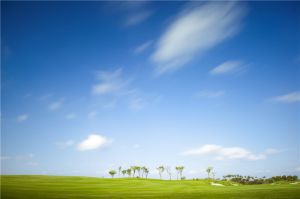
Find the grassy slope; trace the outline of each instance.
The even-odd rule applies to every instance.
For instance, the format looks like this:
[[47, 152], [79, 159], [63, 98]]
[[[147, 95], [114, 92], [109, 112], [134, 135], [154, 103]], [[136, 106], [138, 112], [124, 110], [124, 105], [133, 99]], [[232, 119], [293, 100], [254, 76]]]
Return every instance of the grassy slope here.
[[207, 181], [164, 181], [158, 180], [126, 179], [107, 179], [99, 178], [77, 177], [51, 176], [1, 176], [1, 198], [5, 199], [10, 198], [19, 199], [48, 199], [52, 198], [63, 199], [75, 199], [79, 198], [83, 199], [106, 198], [153, 198], [157, 199], [162, 198], [166, 199], [168, 198], [177, 199], [193, 198], [218, 199], [222, 198], [231, 199], [247, 199], [245, 198], [258, 199], [262, 198], [269, 199], [277, 198], [283, 199], [287, 198], [292, 199], [300, 198], [300, 184], [290, 185], [292, 184], [270, 185], [253, 185], [231, 186], [218, 187], [209, 185]]

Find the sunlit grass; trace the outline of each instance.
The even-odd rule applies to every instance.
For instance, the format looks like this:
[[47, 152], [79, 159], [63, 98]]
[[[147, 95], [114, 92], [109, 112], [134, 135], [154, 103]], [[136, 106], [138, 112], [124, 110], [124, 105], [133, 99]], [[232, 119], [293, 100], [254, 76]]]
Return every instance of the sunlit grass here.
[[230, 182], [225, 182], [223, 187], [211, 186], [209, 180], [202, 180], [196, 181], [190, 180], [174, 181], [151, 179], [141, 179], [117, 178], [113, 179], [84, 177], [50, 176], [1, 176], [1, 198], [26, 199], [46, 199], [55, 198], [59, 199], [76, 198], [86, 199], [101, 198], [153, 198], [157, 199], [162, 198], [194, 198], [217, 199], [221, 198], [250, 199], [264, 198], [269, 199], [278, 198], [283, 199], [287, 198], [294, 199], [300, 198], [300, 184], [288, 184], [246, 185], [232, 186]]

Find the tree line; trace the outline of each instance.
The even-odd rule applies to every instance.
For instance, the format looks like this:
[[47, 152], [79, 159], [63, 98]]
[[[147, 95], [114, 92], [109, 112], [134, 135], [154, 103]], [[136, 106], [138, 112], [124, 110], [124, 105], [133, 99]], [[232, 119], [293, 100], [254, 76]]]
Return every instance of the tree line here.
[[[119, 177], [121, 177], [121, 174], [124, 178], [125, 176], [135, 178], [133, 177], [142, 178], [148, 178], [149, 170], [150, 169], [144, 166], [132, 166], [126, 169], [124, 169], [120, 166], [119, 168], [118, 166], [118, 172], [116, 170], [109, 170], [109, 176], [110, 174], [113, 179], [117, 172]], [[168, 166], [164, 166], [162, 165], [156, 168], [156, 170], [157, 170], [161, 180], [162, 179], [162, 175], [165, 171], [169, 177], [170, 181], [172, 178], [172, 168]], [[177, 176], [177, 180], [180, 179], [186, 179], [184, 178], [186, 177], [182, 176], [184, 168], [184, 166], [176, 166], [175, 168]]]

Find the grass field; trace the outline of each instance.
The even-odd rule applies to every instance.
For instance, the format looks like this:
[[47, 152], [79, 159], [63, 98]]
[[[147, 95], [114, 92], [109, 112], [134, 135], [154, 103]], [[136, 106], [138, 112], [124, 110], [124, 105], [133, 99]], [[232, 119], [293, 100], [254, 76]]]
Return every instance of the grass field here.
[[227, 199], [275, 199], [295, 199], [300, 198], [300, 184], [250, 185], [231, 186], [229, 183], [225, 183], [225, 186], [211, 186], [208, 181], [194, 181], [190, 180], [176, 181], [158, 180], [150, 179], [146, 180], [142, 179], [111, 179], [84, 177], [47, 176], [6, 176], [1, 176], [1, 199], [8, 199], [72, 199], [121, 198], [150, 198], [161, 199], [174, 198], [182, 199], [189, 198], [218, 199], [222, 198]]

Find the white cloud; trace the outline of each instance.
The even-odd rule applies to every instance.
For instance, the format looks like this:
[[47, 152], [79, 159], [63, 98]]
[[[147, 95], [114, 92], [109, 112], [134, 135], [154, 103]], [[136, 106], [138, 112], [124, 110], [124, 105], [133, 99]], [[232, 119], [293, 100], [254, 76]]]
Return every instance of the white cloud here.
[[62, 148], [67, 148], [73, 146], [75, 144], [74, 140], [69, 140], [62, 142], [58, 143], [58, 145]]
[[240, 61], [227, 61], [214, 68], [210, 71], [210, 74], [215, 75], [230, 74], [240, 72], [244, 69], [244, 66], [242, 62]]
[[300, 171], [300, 166], [297, 168], [295, 169], [298, 171]]
[[78, 116], [74, 113], [70, 113], [66, 115], [66, 119], [68, 120], [72, 120], [76, 118]]
[[141, 53], [147, 49], [151, 46], [153, 42], [152, 41], [148, 41], [144, 43], [135, 48], [134, 53], [137, 54]]
[[297, 91], [289, 93], [288, 94], [275, 97], [271, 99], [273, 101], [285, 103], [289, 103], [300, 102], [300, 91]]
[[104, 146], [110, 143], [110, 141], [105, 137], [101, 135], [95, 134], [91, 134], [84, 140], [80, 142], [77, 146], [77, 148], [79, 151], [94, 150]]
[[125, 26], [132, 26], [137, 25], [148, 19], [152, 14], [152, 12], [146, 11], [140, 11], [140, 12], [133, 14], [129, 15], [125, 22]]
[[156, 65], [156, 70], [157, 74], [161, 74], [172, 71], [182, 67], [190, 61], [196, 56], [198, 56], [225, 40], [231, 37], [236, 33], [240, 26], [239, 26], [244, 10], [234, 2], [210, 2], [201, 6], [195, 5], [184, 10], [181, 13], [177, 18], [167, 29], [158, 42], [157, 49], [152, 56], [152, 59]]
[[198, 92], [196, 95], [196, 97], [201, 98], [217, 98], [221, 97], [225, 95], [225, 91], [212, 91], [205, 90]]
[[212, 155], [214, 156], [216, 160], [235, 159], [257, 160], [265, 159], [268, 155], [274, 154], [275, 150], [278, 151], [275, 149], [268, 149], [263, 153], [259, 154], [255, 154], [251, 152], [246, 149], [239, 147], [225, 147], [218, 145], [212, 145], [206, 144], [208, 145], [204, 145], [199, 148], [188, 150], [182, 153], [182, 155], [190, 156], [191, 155], [203, 156], [204, 155]]
[[29, 116], [28, 114], [23, 114], [19, 116], [18, 115], [17, 121], [19, 122], [23, 122], [27, 120]]
[[64, 101], [64, 98], [62, 98], [58, 100], [53, 102], [49, 105], [49, 109], [53, 111], [60, 109]]
[[97, 74], [97, 80], [98, 78], [101, 82], [97, 84], [93, 85], [92, 90], [92, 94], [100, 95], [109, 94], [120, 94], [126, 86], [128, 83], [128, 81], [124, 81], [122, 77], [122, 72], [123, 72], [121, 68], [118, 69], [114, 71], [98, 71]]

